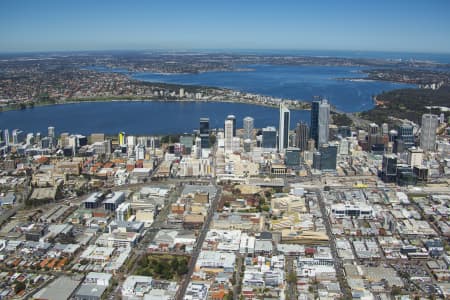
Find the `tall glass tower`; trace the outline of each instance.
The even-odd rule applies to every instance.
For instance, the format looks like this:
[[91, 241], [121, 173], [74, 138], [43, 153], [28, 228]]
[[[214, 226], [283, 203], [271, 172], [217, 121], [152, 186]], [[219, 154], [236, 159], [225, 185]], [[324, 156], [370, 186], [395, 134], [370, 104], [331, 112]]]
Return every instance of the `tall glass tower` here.
[[279, 132], [278, 139], [278, 149], [280, 152], [287, 148], [288, 148], [289, 140], [289, 133], [290, 115], [290, 111], [282, 102], [280, 105]]

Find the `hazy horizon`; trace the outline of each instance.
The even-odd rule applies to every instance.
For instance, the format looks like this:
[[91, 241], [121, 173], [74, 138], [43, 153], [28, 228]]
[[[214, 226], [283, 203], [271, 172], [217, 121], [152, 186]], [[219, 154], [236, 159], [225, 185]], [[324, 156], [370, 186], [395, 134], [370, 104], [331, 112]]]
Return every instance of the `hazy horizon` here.
[[406, 52], [450, 54], [450, 40], [447, 35], [450, 24], [450, 1], [440, 0], [428, 2], [420, 1], [395, 1], [357, 2], [346, 0], [337, 2], [329, 0], [316, 2], [286, 1], [279, 3], [268, 1], [230, 1], [217, 3], [204, 0], [192, 2], [178, 1], [152, 1], [148, 3], [139, 1], [91, 1], [83, 0], [70, 2], [53, 0], [33, 1], [18, 0], [0, 2], [0, 53], [32, 52], [134, 50], [153, 50], [157, 49], [174, 50], [217, 49], [238, 49], [347, 51]]

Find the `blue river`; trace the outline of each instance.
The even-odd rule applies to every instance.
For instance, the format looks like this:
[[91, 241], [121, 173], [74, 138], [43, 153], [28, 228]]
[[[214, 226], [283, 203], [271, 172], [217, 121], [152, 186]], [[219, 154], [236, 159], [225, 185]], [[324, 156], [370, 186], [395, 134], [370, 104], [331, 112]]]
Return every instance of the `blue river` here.
[[[95, 132], [114, 134], [123, 131], [133, 134], [158, 134], [191, 132], [199, 127], [199, 117], [209, 117], [213, 128], [223, 127], [225, 117], [229, 114], [236, 114], [238, 127], [242, 127], [242, 117], [251, 116], [255, 118], [255, 127], [278, 126], [278, 110], [271, 108], [233, 103], [126, 102], [91, 102], [87, 103], [47, 106], [30, 109], [0, 113], [0, 129], [8, 128], [10, 130], [17, 128], [27, 132], [46, 132], [48, 126], [55, 126], [58, 133], [65, 132], [87, 134]], [[133, 79], [158, 82], [215, 86], [282, 98], [311, 101], [314, 96], [325, 97], [338, 109], [349, 112], [363, 111], [373, 108], [372, 96], [393, 89], [415, 87], [413, 85], [376, 81], [361, 81], [339, 80], [343, 78], [364, 78], [363, 68], [353, 67], [301, 66], [249, 65], [249, 71], [223, 72], [211, 72], [196, 74], [173, 74], [169, 75], [150, 73], [128, 73]], [[291, 129], [301, 120], [309, 123], [310, 111], [294, 111], [291, 118]], [[98, 71], [112, 71], [99, 68]]]
[[343, 78], [365, 79], [366, 74], [362, 72], [365, 68], [353, 67], [309, 66], [250, 65], [242, 66], [251, 70], [249, 71], [223, 72], [208, 72], [196, 74], [173, 74], [139, 73], [132, 74], [133, 78], [145, 81], [221, 87], [247, 92], [289, 99], [310, 101], [316, 96], [326, 98], [340, 110], [348, 112], [356, 112], [368, 110], [373, 107], [373, 96], [385, 91], [402, 88], [412, 88], [416, 85], [377, 81], [363, 81], [339, 80]]
[[[190, 133], [195, 129], [199, 129], [199, 118], [204, 117], [210, 117], [210, 128], [223, 128], [225, 119], [230, 114], [235, 114], [238, 128], [242, 128], [243, 117], [252, 116], [255, 120], [255, 127], [260, 128], [267, 126], [273, 126], [278, 127], [278, 110], [274, 108], [245, 104], [233, 103], [198, 103], [192, 102], [186, 103], [172, 102], [114, 101], [112, 102], [90, 102], [36, 107], [29, 109], [4, 112], [0, 112], [0, 129], [9, 128], [10, 130], [17, 128], [27, 132], [40, 132], [46, 135], [48, 126], [54, 126], [57, 133], [64, 132], [86, 134], [99, 132], [112, 135], [124, 130], [128, 134], [144, 135], [176, 133]], [[310, 111], [291, 111], [291, 127], [302, 120], [309, 123], [310, 117]]]

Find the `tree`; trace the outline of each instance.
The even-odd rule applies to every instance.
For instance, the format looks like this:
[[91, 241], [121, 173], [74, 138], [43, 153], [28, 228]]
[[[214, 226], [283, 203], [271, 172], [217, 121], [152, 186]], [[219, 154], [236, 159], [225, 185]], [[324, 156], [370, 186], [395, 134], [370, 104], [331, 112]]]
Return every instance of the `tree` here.
[[297, 281], [297, 277], [295, 273], [294, 272], [290, 272], [288, 275], [287, 280], [290, 284], [295, 284]]
[[23, 282], [19, 282], [17, 280], [15, 286], [14, 291], [16, 294], [20, 292], [21, 291], [26, 289], [26, 284]]
[[188, 260], [184, 259], [179, 263], [177, 271], [178, 276], [179, 274], [180, 276], [185, 274], [189, 272], [188, 271], [187, 261]]
[[174, 270], [178, 270], [179, 263], [177, 258], [175, 257], [173, 257], [170, 264], [173, 271]]

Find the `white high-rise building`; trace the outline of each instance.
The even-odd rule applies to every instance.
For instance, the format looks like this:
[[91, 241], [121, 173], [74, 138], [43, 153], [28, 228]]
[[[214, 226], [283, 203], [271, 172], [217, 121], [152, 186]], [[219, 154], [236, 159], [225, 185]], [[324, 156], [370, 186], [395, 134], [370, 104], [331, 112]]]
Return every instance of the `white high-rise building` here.
[[278, 137], [278, 149], [280, 152], [288, 148], [289, 142], [289, 138], [290, 116], [290, 111], [282, 102], [280, 105], [279, 130]]
[[437, 115], [431, 114], [424, 114], [422, 117], [422, 123], [420, 139], [420, 145], [423, 150], [428, 151], [433, 151], [435, 150], [436, 140], [436, 131], [438, 127], [439, 119]]
[[413, 147], [408, 149], [408, 163], [411, 167], [418, 166], [422, 166], [423, 156], [423, 151], [422, 149]]
[[135, 148], [136, 161], [137, 160], [144, 160], [145, 158], [145, 146], [141, 144], [138, 144]]
[[4, 135], [4, 137], [5, 145], [9, 145], [10, 143], [10, 138], [9, 131], [8, 129], [4, 129], [3, 133]]
[[327, 144], [329, 140], [329, 133], [330, 111], [330, 105], [326, 99], [323, 99], [319, 105], [318, 124], [318, 143], [317, 147], [319, 147], [324, 144]]
[[202, 156], [201, 137], [200, 139], [200, 137], [196, 137], [195, 142], [195, 157], [197, 158], [201, 158]]
[[253, 135], [254, 123], [254, 118], [248, 116], [243, 119], [243, 121], [244, 137], [243, 135], [244, 140], [248, 139], [252, 139]]
[[226, 120], [225, 121], [224, 140], [225, 153], [226, 152], [232, 152], [233, 150], [233, 121], [229, 119], [228, 119]]
[[48, 135], [46, 136], [53, 138], [55, 137], [55, 127], [50, 126], [49, 128], [48, 126]]

